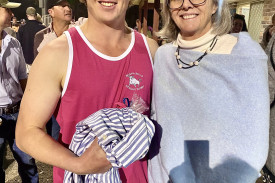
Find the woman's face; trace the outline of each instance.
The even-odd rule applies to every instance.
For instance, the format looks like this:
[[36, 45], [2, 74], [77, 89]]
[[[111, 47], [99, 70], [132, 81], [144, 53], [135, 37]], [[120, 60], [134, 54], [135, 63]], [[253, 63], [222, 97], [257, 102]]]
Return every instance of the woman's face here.
[[217, 11], [217, 7], [218, 6], [214, 5], [213, 0], [208, 0], [203, 4], [199, 6], [195, 6], [189, 1], [191, 0], [184, 0], [182, 8], [177, 10], [171, 10], [170, 9], [172, 18], [176, 24], [179, 29], [183, 39], [186, 40], [193, 40], [198, 38], [202, 36], [210, 30], [212, 26], [211, 18], [213, 14]]
[[238, 33], [242, 31], [243, 25], [243, 20], [239, 19], [234, 19], [233, 24], [232, 31], [230, 32], [234, 33]]

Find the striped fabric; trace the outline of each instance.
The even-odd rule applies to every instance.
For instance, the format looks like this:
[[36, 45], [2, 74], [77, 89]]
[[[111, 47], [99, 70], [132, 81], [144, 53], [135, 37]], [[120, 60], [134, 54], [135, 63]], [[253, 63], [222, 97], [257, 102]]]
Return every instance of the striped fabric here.
[[128, 166], [135, 161], [143, 158], [147, 154], [155, 129], [153, 123], [145, 116], [136, 112], [130, 108], [116, 109], [118, 108], [107, 108], [98, 111], [76, 125], [76, 130], [69, 148], [77, 155], [81, 156], [97, 136], [98, 138], [98, 143], [106, 153], [107, 158], [111, 163], [113, 167], [108, 172], [101, 174], [78, 175], [71, 172], [65, 171], [64, 179], [63, 183], [77, 183], [90, 182], [97, 183], [101, 182], [108, 183], [121, 183], [118, 168], [119, 168]]

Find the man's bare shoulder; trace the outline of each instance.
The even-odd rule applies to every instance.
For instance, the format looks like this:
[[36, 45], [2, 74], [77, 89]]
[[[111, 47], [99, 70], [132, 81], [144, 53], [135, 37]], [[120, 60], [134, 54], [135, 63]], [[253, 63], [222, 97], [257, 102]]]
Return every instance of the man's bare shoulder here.
[[146, 38], [152, 57], [153, 59], [155, 54], [155, 53], [159, 46], [155, 40], [151, 38], [147, 37]]
[[67, 55], [64, 53], [68, 53], [69, 52], [69, 48], [67, 39], [65, 35], [63, 35], [59, 37], [58, 38], [51, 41], [47, 44], [43, 48], [40, 53], [39, 55], [43, 55], [46, 56], [47, 54], [47, 58], [52, 58], [63, 57]]
[[55, 39], [48, 44], [48, 47], [54, 49], [58, 48], [63, 49], [68, 48], [68, 43], [67, 38], [64, 34], [59, 37]]
[[43, 69], [42, 70], [50, 72], [53, 74], [56, 73], [66, 73], [67, 63], [68, 65], [69, 53], [69, 48], [66, 36], [64, 35], [63, 35], [45, 45], [39, 53], [34, 62], [31, 70], [35, 70], [35, 69], [39, 70]]

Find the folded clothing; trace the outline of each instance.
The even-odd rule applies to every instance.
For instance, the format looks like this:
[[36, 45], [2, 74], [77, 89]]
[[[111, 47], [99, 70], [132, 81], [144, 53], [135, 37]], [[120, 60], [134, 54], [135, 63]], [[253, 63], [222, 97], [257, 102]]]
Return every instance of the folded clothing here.
[[155, 129], [153, 123], [145, 116], [136, 112], [130, 108], [116, 109], [118, 108], [107, 108], [98, 111], [77, 124], [76, 127], [76, 131], [69, 147], [76, 155], [81, 156], [97, 136], [98, 138], [98, 143], [106, 153], [107, 158], [113, 166], [110, 170], [103, 174], [98, 174], [78, 175], [71, 172], [65, 171], [64, 180], [63, 182], [69, 183], [78, 182], [76, 183], [89, 182], [94, 182], [92, 183], [102, 182], [106, 183], [108, 182], [117, 183], [121, 182], [118, 170], [119, 168], [128, 166], [135, 161], [143, 158], [147, 154]]

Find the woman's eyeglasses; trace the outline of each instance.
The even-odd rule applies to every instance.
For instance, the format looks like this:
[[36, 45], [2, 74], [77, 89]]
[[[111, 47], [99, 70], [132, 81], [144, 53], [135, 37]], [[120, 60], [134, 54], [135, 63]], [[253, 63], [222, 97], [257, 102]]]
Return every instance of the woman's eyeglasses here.
[[[184, 1], [185, 0], [167, 0], [167, 6], [168, 6], [170, 10], [177, 10], [182, 8]], [[206, 1], [207, 0], [189, 0], [192, 5], [197, 6], [203, 5]]]

